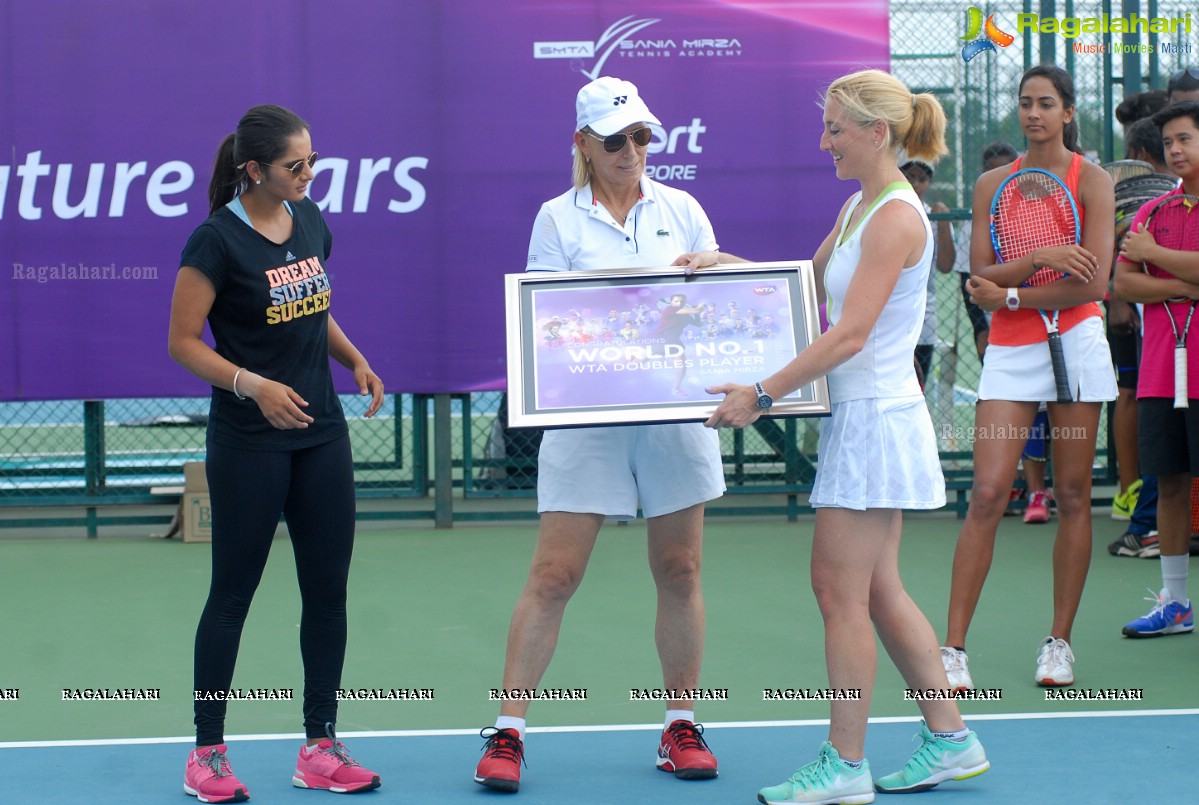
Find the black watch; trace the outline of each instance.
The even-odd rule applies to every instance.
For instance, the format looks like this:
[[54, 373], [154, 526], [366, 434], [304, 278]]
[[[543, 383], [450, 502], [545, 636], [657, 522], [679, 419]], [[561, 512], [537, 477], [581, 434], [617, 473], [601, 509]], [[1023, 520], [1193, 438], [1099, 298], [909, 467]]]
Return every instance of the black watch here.
[[771, 408], [774, 401], [772, 397], [765, 392], [760, 382], [756, 382], [754, 385], [754, 389], [757, 395], [757, 406], [759, 409], [766, 410]]

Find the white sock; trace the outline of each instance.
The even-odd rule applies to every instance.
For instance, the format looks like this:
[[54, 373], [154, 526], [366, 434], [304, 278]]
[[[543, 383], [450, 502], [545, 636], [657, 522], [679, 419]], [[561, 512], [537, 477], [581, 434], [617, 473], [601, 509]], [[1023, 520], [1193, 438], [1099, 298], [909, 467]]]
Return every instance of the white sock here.
[[1169, 556], [1161, 554], [1161, 561], [1163, 585], [1168, 591], [1170, 596], [1173, 600], [1183, 604], [1188, 602], [1187, 590], [1189, 554], [1185, 554], [1177, 556]]
[[527, 723], [525, 718], [507, 716], [499, 715], [495, 723], [496, 730], [503, 729], [515, 730], [518, 734], [519, 738], [523, 741], [525, 737], [526, 727]]
[[694, 710], [679, 710], [667, 709], [665, 717], [665, 728], [667, 728], [675, 721], [680, 719], [694, 723], [695, 719], [694, 714]]
[[964, 727], [960, 730], [949, 732], [931, 732], [935, 737], [957, 742], [962, 742], [968, 737], [969, 729]]

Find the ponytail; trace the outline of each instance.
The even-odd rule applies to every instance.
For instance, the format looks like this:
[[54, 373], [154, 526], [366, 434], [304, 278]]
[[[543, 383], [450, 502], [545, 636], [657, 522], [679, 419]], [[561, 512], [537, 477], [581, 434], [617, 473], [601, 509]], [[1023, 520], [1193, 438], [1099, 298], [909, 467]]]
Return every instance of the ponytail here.
[[231, 133], [222, 140], [215, 157], [208, 194], [211, 214], [232, 201], [244, 188], [246, 180], [244, 167], [239, 170], [235, 158], [236, 133]]
[[912, 122], [901, 144], [909, 158], [919, 159], [931, 164], [949, 151], [945, 141], [946, 117], [940, 102], [930, 93], [921, 93], [912, 95]]
[[822, 100], [822, 106], [833, 100], [843, 108], [850, 119], [863, 127], [879, 119], [887, 124], [887, 145], [893, 149], [904, 148], [909, 157], [922, 159], [930, 164], [948, 152], [945, 141], [946, 117], [939, 101], [930, 93], [913, 94], [903, 82], [888, 73], [875, 69], [866, 69], [837, 78], [829, 87]]

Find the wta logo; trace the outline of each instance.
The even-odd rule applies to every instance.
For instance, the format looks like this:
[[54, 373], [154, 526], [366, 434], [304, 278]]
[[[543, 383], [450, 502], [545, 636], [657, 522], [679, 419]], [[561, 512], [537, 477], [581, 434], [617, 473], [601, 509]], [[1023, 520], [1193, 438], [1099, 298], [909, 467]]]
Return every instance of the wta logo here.
[[962, 50], [962, 59], [967, 63], [980, 53], [987, 51], [996, 51], [996, 45], [1005, 48], [1012, 44], [1014, 36], [1000, 29], [995, 23], [993, 14], [987, 17], [984, 24], [983, 12], [977, 7], [968, 7], [967, 16], [966, 32], [960, 39], [966, 42]]

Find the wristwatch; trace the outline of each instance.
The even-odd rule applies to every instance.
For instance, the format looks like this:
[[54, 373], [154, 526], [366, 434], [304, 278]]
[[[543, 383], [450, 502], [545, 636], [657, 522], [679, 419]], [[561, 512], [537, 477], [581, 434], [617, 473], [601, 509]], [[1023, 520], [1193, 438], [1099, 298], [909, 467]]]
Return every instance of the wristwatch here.
[[1019, 309], [1020, 305], [1018, 290], [1017, 288], [1013, 287], [1006, 290], [1006, 306], [1008, 310], [1015, 311]]
[[754, 389], [757, 395], [757, 406], [759, 409], [766, 410], [772, 407], [774, 401], [772, 397], [765, 392], [760, 382], [756, 382], [754, 385]]

